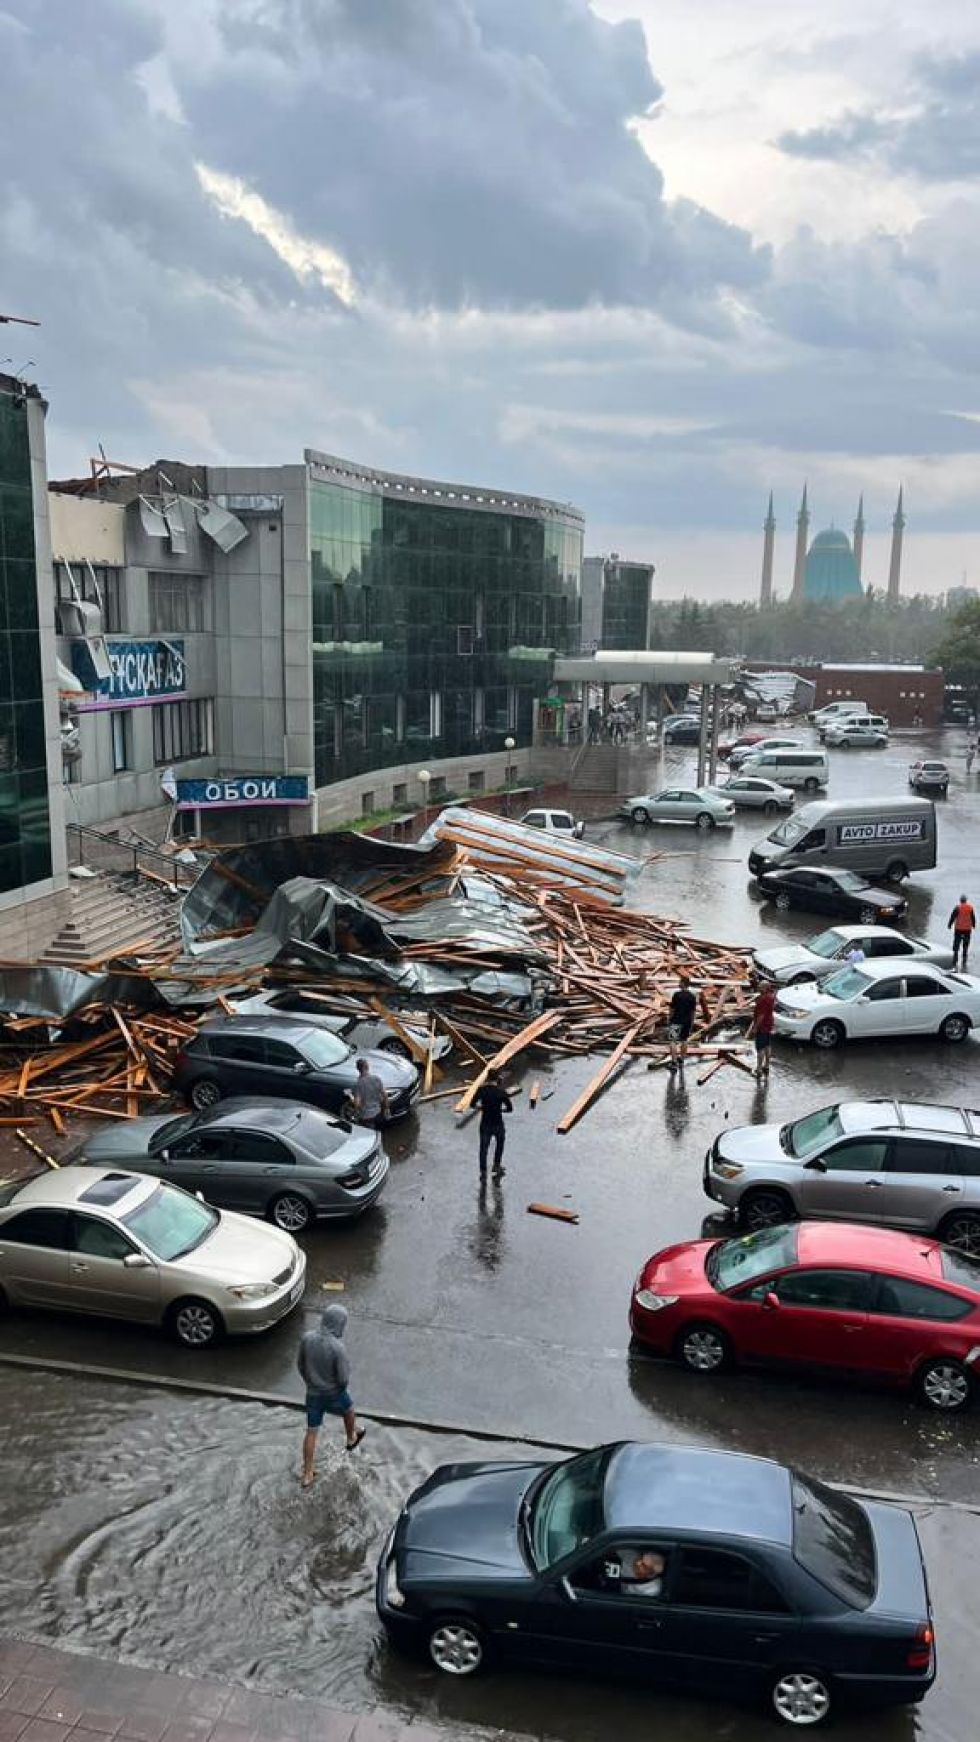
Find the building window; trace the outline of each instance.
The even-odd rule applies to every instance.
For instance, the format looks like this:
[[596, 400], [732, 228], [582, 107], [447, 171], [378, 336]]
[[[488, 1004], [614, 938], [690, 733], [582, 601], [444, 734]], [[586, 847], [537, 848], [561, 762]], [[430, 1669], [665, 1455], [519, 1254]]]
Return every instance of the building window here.
[[149, 608], [150, 630], [155, 633], [195, 632], [206, 630], [204, 578], [200, 576], [154, 572], [149, 573]]
[[132, 766], [132, 723], [130, 710], [116, 710], [109, 713], [113, 772], [117, 773], [129, 770]]
[[485, 778], [483, 772], [477, 771], [473, 771], [468, 774], [468, 789], [470, 793], [476, 794], [484, 792], [485, 782]]
[[462, 656], [471, 656], [474, 651], [474, 631], [472, 626], [466, 625], [459, 625], [456, 632], [457, 642], [457, 655]]
[[405, 805], [408, 799], [408, 792], [407, 783], [394, 783], [392, 790], [392, 806], [399, 807]]
[[374, 814], [376, 807], [375, 791], [371, 790], [363, 793], [361, 801], [361, 811], [362, 817], [367, 817]]
[[446, 780], [444, 776], [433, 775], [430, 779], [429, 786], [429, 795], [430, 799], [438, 799], [444, 797], [446, 793]]
[[56, 596], [59, 603], [81, 601], [96, 604], [102, 613], [102, 631], [107, 634], [122, 633], [126, 627], [122, 578], [123, 571], [117, 567], [81, 561], [69, 562], [60, 559], [54, 563], [54, 576]]
[[183, 760], [211, 754], [213, 747], [213, 727], [212, 702], [210, 697], [156, 705], [152, 707], [154, 763], [158, 766], [165, 766]]
[[442, 697], [440, 692], [432, 691], [429, 698], [430, 708], [430, 719], [429, 734], [432, 739], [436, 739], [442, 736]]

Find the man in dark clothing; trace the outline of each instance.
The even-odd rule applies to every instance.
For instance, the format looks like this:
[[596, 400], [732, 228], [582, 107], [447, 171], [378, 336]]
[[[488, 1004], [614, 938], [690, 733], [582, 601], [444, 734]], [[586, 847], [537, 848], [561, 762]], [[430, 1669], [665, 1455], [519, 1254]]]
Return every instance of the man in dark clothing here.
[[976, 912], [964, 893], [952, 911], [948, 923], [948, 928], [953, 930], [953, 968], [956, 969], [959, 959], [959, 965], [965, 972], [972, 934], [976, 927]]
[[761, 990], [755, 1002], [749, 1035], [754, 1037], [757, 1062], [756, 1067], [756, 1078], [768, 1077], [771, 1059], [771, 1045], [775, 1019], [776, 987], [769, 984]]
[[496, 1071], [490, 1071], [485, 1082], [474, 1097], [474, 1105], [481, 1109], [481, 1118], [479, 1132], [479, 1162], [481, 1173], [485, 1173], [490, 1145], [494, 1145], [493, 1176], [499, 1178], [505, 1171], [502, 1165], [502, 1159], [505, 1142], [505, 1131], [502, 1114], [513, 1112], [513, 1105]]
[[697, 999], [690, 986], [689, 976], [681, 973], [679, 986], [674, 992], [671, 999], [668, 1022], [668, 1037], [670, 1048], [669, 1071], [674, 1072], [680, 1065], [682, 1069], [686, 1057], [688, 1041], [692, 1030], [697, 1007]]
[[300, 1342], [297, 1365], [306, 1388], [306, 1412], [307, 1426], [303, 1442], [302, 1486], [309, 1489], [316, 1475], [314, 1464], [317, 1437], [325, 1413], [342, 1416], [346, 1432], [346, 1450], [353, 1451], [364, 1437], [365, 1429], [358, 1426], [354, 1405], [348, 1389], [351, 1370], [349, 1357], [342, 1341], [348, 1320], [347, 1309], [334, 1304], [322, 1313], [320, 1330], [306, 1332]]

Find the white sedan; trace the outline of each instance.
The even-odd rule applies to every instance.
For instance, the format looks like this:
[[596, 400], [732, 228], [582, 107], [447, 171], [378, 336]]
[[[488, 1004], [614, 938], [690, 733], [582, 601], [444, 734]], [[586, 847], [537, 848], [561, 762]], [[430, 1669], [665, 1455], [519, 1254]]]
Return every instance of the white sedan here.
[[889, 735], [885, 729], [860, 723], [850, 724], [844, 723], [838, 726], [829, 727], [824, 734], [824, 739], [827, 745], [841, 749], [860, 748], [886, 748], [889, 742]]
[[847, 967], [818, 984], [790, 986], [776, 997], [775, 1028], [778, 1034], [810, 1042], [822, 1049], [833, 1049], [848, 1038], [892, 1038], [904, 1035], [930, 1035], [952, 1042], [963, 1041], [980, 1018], [980, 977], [943, 970], [925, 962], [906, 964], [891, 957]]
[[792, 808], [795, 795], [793, 790], [761, 776], [744, 773], [733, 776], [716, 791], [739, 808], [761, 809], [770, 815], [778, 810]]
[[754, 743], [734, 747], [731, 752], [729, 762], [733, 770], [739, 768], [749, 758], [767, 751], [786, 749], [794, 750], [806, 748], [802, 740], [797, 737], [773, 736], [759, 738]]
[[627, 800], [621, 808], [620, 815], [632, 823], [691, 823], [704, 831], [717, 826], [731, 826], [735, 812], [734, 804], [719, 793], [708, 788], [670, 788], [656, 794], [646, 794]]

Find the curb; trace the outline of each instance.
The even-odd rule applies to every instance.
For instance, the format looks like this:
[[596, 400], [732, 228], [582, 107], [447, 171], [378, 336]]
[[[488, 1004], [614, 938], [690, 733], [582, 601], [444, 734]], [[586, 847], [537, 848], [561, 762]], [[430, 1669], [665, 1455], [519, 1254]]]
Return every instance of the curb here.
[[[0, 1366], [4, 1365], [142, 1387], [250, 1402], [302, 1413], [305, 1406], [301, 1400], [273, 1393], [216, 1382], [138, 1373], [90, 1363], [80, 1363], [0, 1352]], [[443, 1420], [436, 1421], [403, 1413], [358, 1407], [358, 1415], [376, 1424], [446, 1436], [461, 1436], [494, 1444], [524, 1444], [545, 1450], [573, 1454], [592, 1449], [594, 1442], [549, 1440], [519, 1431], [494, 1430]], [[830, 1483], [832, 1487], [859, 1497], [926, 1511], [938, 1508], [980, 1518], [980, 1503], [951, 1500], [935, 1495], [866, 1488], [852, 1484]]]

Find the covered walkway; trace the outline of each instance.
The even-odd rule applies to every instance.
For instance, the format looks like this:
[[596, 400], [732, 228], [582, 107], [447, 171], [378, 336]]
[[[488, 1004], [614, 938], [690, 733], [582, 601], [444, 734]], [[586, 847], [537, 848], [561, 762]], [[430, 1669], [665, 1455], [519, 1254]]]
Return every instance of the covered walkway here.
[[639, 734], [641, 747], [646, 745], [648, 724], [654, 719], [660, 728], [665, 716], [665, 692], [670, 686], [701, 687], [700, 736], [698, 747], [697, 784], [714, 781], [717, 769], [717, 746], [721, 716], [720, 689], [735, 682], [741, 665], [736, 658], [716, 656], [708, 651], [641, 650], [604, 650], [588, 656], [555, 658], [552, 675], [555, 687], [572, 689], [580, 705], [584, 744], [592, 694], [600, 688], [603, 717], [608, 710], [613, 686], [628, 686], [639, 689]]

